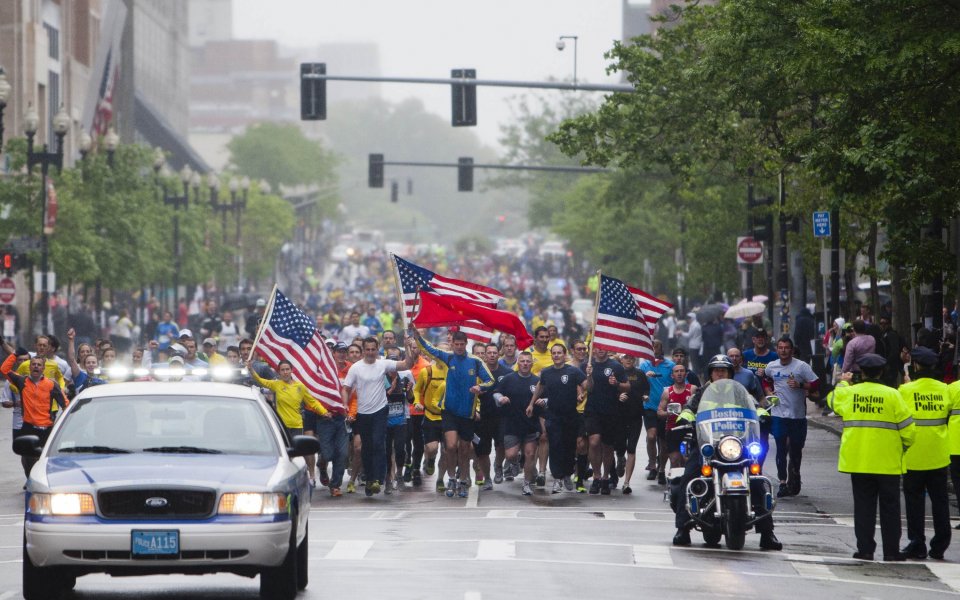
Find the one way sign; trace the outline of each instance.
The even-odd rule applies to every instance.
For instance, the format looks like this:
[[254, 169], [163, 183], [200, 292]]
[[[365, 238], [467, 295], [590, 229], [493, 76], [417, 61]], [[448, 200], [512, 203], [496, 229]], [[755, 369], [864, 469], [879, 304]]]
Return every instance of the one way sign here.
[[830, 213], [827, 211], [818, 211], [813, 213], [813, 228], [814, 236], [818, 238], [831, 237], [831, 230]]

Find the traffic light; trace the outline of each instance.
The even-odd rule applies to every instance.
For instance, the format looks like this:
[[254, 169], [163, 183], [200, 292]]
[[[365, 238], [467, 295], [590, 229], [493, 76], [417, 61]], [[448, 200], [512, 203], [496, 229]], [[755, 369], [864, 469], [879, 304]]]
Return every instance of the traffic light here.
[[757, 198], [749, 209], [753, 215], [751, 235], [755, 240], [770, 242], [772, 241], [773, 224], [773, 215], [771, 209], [774, 200], [773, 196], [764, 196], [766, 197]]
[[398, 203], [399, 189], [399, 185], [397, 181], [391, 181], [391, 203]]
[[473, 159], [469, 157], [460, 157], [458, 160], [458, 191], [463, 192], [469, 192], [473, 191]]
[[383, 188], [384, 184], [384, 154], [369, 154], [368, 181], [368, 187], [373, 188]]
[[326, 75], [326, 63], [300, 63], [300, 88], [301, 120], [326, 120], [326, 79], [321, 79], [304, 78], [308, 74]]
[[13, 254], [9, 253], [3, 253], [3, 269], [9, 273], [13, 268], [15, 263], [15, 258]]
[[[477, 126], [476, 89], [476, 84], [454, 83], [452, 87], [452, 126]], [[451, 74], [451, 79], [476, 79], [476, 69], [452, 69]]]

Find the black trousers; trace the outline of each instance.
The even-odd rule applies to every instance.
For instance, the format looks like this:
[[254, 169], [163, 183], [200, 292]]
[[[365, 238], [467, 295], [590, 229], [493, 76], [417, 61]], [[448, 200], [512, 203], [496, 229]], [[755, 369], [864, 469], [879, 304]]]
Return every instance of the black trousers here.
[[901, 534], [900, 507], [900, 499], [899, 495], [900, 475], [887, 475], [852, 473], [851, 478], [854, 503], [854, 525], [858, 551], [862, 553], [873, 554], [876, 550], [875, 530], [878, 502], [879, 502], [881, 534], [884, 556], [893, 556], [899, 553], [899, 546]]
[[559, 416], [555, 415], [548, 415], [546, 419], [546, 426], [549, 449], [549, 465], [553, 479], [558, 480], [574, 474], [576, 459], [576, 449], [579, 423], [576, 415]]
[[[24, 422], [18, 436], [34, 435], [38, 437], [41, 443], [41, 447], [45, 445], [50, 434], [52, 427], [37, 427], [31, 424]], [[21, 463], [25, 477], [29, 477], [30, 472], [33, 466], [38, 462], [38, 458], [34, 457], [21, 456]]]
[[924, 491], [930, 499], [934, 530], [934, 535], [930, 541], [930, 552], [944, 552], [950, 544], [952, 531], [949, 516], [948, 481], [948, 467], [929, 470], [908, 470], [904, 476], [903, 485], [908, 538], [911, 544], [925, 545], [925, 504]]
[[960, 498], [960, 455], [950, 455], [951, 462], [949, 467], [949, 471], [954, 491], [955, 497]]
[[416, 471], [420, 469], [424, 452], [423, 429], [424, 415], [411, 415], [407, 423], [408, 436], [407, 451], [407, 456], [411, 458], [412, 469]]

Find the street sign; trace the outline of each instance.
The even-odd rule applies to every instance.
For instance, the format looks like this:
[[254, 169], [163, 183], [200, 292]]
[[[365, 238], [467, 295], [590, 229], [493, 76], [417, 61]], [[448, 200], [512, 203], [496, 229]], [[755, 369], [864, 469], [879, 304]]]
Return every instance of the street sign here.
[[[56, 289], [56, 273], [48, 270], [46, 280], [47, 284], [46, 287], [46, 291], [50, 293], [54, 292]], [[34, 287], [34, 292], [38, 294], [45, 290], [42, 289], [43, 280], [41, 272], [37, 271], [33, 271]]]
[[41, 246], [41, 241], [39, 238], [25, 237], [18, 237], [10, 239], [7, 245], [14, 253], [22, 253], [39, 250]]
[[14, 280], [8, 277], [0, 278], [0, 304], [6, 305], [11, 304], [14, 302], [16, 295], [16, 286]]
[[817, 211], [813, 213], [813, 226], [814, 236], [817, 238], [822, 238], [831, 237], [831, 228], [830, 213], [827, 211]]
[[[831, 249], [826, 248], [822, 248], [820, 252], [820, 272], [823, 277], [828, 278], [831, 276]], [[845, 250], [841, 248], [839, 251], [839, 273], [842, 278], [845, 274]]]
[[738, 264], [744, 264], [751, 265], [763, 263], [763, 246], [762, 242], [758, 241], [751, 237], [737, 237], [737, 258]]

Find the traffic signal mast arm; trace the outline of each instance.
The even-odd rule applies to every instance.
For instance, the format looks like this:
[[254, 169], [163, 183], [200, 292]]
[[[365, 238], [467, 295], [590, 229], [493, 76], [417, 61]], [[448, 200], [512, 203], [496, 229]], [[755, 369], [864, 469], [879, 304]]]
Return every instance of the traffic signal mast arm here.
[[579, 83], [520, 81], [476, 79], [448, 78], [392, 77], [352, 76], [305, 73], [300, 76], [305, 79], [371, 82], [459, 85], [465, 84], [479, 86], [548, 89], [605, 92], [633, 92], [635, 87], [625, 84], [585, 84]]

